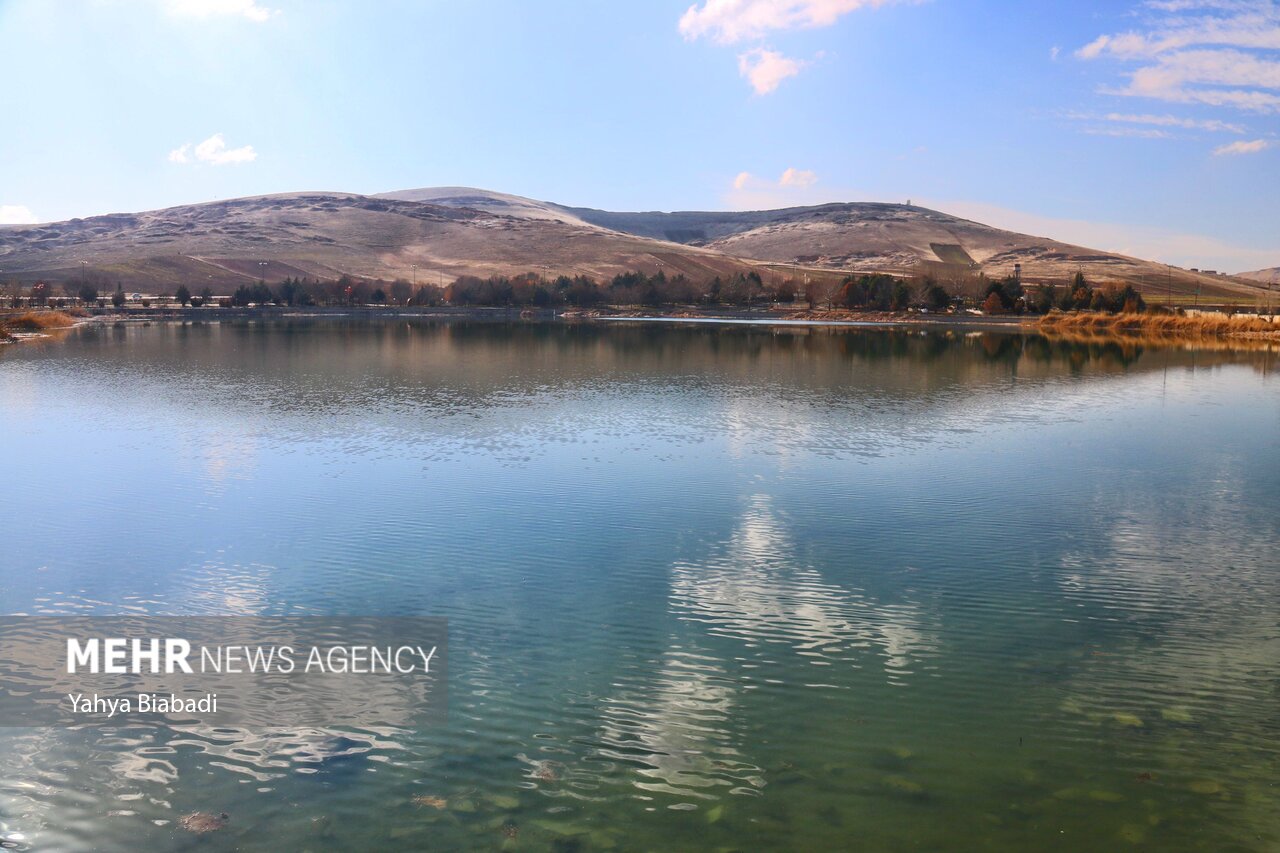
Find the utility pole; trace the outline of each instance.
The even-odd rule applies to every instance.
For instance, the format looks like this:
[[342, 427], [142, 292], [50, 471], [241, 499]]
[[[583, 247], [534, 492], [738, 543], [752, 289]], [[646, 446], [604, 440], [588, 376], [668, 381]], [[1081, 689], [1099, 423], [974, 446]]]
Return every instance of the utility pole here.
[[1171, 272], [1172, 268], [1171, 265], [1166, 265], [1167, 279], [1167, 305], [1171, 307], [1172, 303], [1172, 295]]

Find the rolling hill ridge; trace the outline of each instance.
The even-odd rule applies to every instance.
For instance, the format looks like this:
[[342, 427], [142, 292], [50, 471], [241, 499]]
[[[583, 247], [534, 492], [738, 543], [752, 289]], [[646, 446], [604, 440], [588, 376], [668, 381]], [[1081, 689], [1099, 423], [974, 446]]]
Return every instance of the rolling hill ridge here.
[[842, 203], [764, 211], [615, 212], [563, 205], [472, 188], [444, 187], [401, 191], [373, 196], [334, 192], [304, 192], [226, 200], [139, 213], [114, 214], [47, 224], [0, 227], [0, 278], [67, 280], [87, 269], [126, 283], [129, 289], [167, 290], [180, 283], [223, 289], [260, 278], [357, 276], [443, 283], [465, 273], [481, 276], [527, 272], [608, 277], [630, 270], [684, 275], [697, 280], [752, 270], [829, 278], [851, 272], [931, 273], [953, 281], [1009, 275], [1019, 263], [1025, 279], [1063, 282], [1079, 270], [1095, 281], [1126, 281], [1151, 290], [1241, 297], [1258, 293], [1261, 281], [1206, 275], [992, 227], [921, 207], [876, 203]]

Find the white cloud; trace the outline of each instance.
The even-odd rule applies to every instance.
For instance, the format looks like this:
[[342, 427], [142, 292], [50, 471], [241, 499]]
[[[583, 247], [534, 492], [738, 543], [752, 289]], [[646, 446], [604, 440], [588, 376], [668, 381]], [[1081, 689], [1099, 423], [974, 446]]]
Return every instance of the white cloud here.
[[1272, 141], [1261, 139], [1249, 141], [1239, 141], [1220, 146], [1213, 151], [1216, 156], [1253, 154], [1261, 152], [1275, 145]]
[[807, 187], [811, 186], [817, 182], [817, 176], [815, 172], [807, 170], [799, 170], [792, 167], [785, 170], [779, 181], [779, 186], [784, 187], [794, 186], [795, 187]]
[[215, 165], [222, 165], [252, 162], [258, 157], [252, 145], [247, 145], [233, 149], [229, 149], [222, 134], [216, 133], [198, 144], [186, 143], [169, 153], [168, 160], [173, 163], [184, 164], [199, 162]]
[[201, 19], [220, 17], [242, 17], [251, 21], [260, 23], [266, 21], [274, 15], [279, 14], [279, 10], [271, 9], [258, 4], [255, 0], [162, 0], [165, 9], [174, 16]]
[[34, 213], [28, 208], [22, 205], [0, 205], [0, 225], [15, 224], [35, 224], [40, 221]]
[[[703, 0], [688, 8], [679, 21], [679, 31], [689, 42], [706, 36], [722, 45], [754, 40], [757, 46], [738, 55], [739, 73], [749, 80], [757, 94], [766, 94], [775, 90], [783, 80], [799, 73], [809, 62], [790, 58], [759, 43], [770, 33], [786, 29], [826, 27], [835, 23], [842, 16], [862, 8], [875, 8], [899, 2], [922, 2], [922, 0]], [[824, 54], [820, 51], [816, 58], [821, 59]]]
[[1052, 61], [1056, 62], [1060, 56], [1061, 48], [1058, 46], [1053, 46], [1050, 50], [1050, 57]]
[[786, 57], [779, 52], [763, 48], [757, 48], [739, 55], [739, 73], [750, 82], [757, 95], [763, 95], [774, 91], [782, 81], [799, 73], [807, 63]]
[[737, 210], [749, 207], [756, 209], [804, 204], [818, 181], [818, 175], [813, 171], [788, 167], [776, 181], [760, 177], [745, 171], [738, 174], [732, 182], [731, 203]]
[[862, 8], [876, 8], [899, 0], [705, 0], [700, 4], [692, 5], [680, 19], [679, 30], [686, 39], [693, 40], [707, 36], [720, 43], [727, 44], [761, 38], [774, 31], [798, 28], [812, 28], [830, 26], [842, 16]]
[[1128, 74], [1128, 85], [1103, 88], [1103, 93], [1268, 113], [1280, 112], [1280, 9], [1273, 0], [1212, 0], [1197, 2], [1171, 0], [1149, 3], [1145, 7], [1158, 13], [1146, 31], [1101, 35], [1074, 52], [1079, 59], [1090, 60], [1109, 58], [1139, 65]]
[[1173, 99], [1186, 94], [1188, 85], [1201, 85], [1258, 88], [1280, 90], [1280, 61], [1265, 59], [1243, 51], [1219, 49], [1215, 50], [1187, 50], [1161, 57], [1155, 64], [1140, 68], [1131, 74], [1129, 88], [1132, 93], [1153, 97]]

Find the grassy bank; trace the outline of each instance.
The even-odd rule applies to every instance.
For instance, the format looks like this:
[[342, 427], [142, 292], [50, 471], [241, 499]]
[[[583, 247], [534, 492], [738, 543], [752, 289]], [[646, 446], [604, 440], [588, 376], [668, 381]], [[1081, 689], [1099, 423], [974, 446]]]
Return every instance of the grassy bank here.
[[1032, 324], [1037, 330], [1049, 334], [1177, 340], [1232, 338], [1268, 340], [1280, 340], [1280, 323], [1273, 318], [1251, 315], [1231, 315], [1220, 313], [1177, 314], [1167, 313], [1127, 313], [1113, 314], [1089, 312], [1066, 313], [1052, 312]]
[[69, 313], [49, 310], [51, 311], [29, 311], [7, 316], [0, 316], [0, 341], [14, 340], [20, 334], [37, 334], [56, 329], [67, 328], [76, 324], [76, 318]]

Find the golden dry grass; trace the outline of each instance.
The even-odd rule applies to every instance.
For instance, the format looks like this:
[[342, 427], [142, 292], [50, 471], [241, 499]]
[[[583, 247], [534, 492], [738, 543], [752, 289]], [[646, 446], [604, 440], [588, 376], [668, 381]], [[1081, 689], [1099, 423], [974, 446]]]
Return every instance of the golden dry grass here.
[[0, 341], [13, 340], [15, 333], [41, 333], [53, 330], [67, 328], [75, 325], [75, 318], [67, 312], [51, 311], [27, 311], [14, 315], [0, 318]]
[[1175, 340], [1180, 339], [1225, 338], [1245, 338], [1263, 340], [1280, 339], [1280, 323], [1273, 318], [1251, 315], [1230, 315], [1222, 313], [1202, 313], [1187, 315], [1160, 313], [1130, 313], [1112, 314], [1089, 312], [1066, 313], [1052, 312], [1033, 324], [1041, 332], [1093, 336]]

